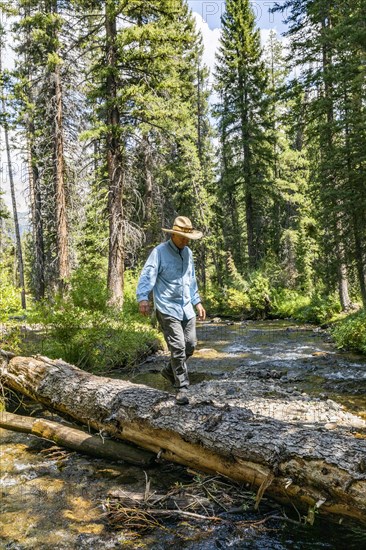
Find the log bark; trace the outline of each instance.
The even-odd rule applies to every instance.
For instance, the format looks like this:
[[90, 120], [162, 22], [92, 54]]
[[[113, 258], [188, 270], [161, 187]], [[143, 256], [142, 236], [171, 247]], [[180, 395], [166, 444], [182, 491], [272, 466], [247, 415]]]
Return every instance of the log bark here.
[[[1, 374], [3, 383], [57, 411], [64, 413], [98, 430], [104, 430], [113, 436], [133, 443], [155, 453], [162, 458], [210, 473], [218, 473], [258, 488], [258, 504], [264, 492], [281, 502], [294, 504], [298, 508], [305, 511], [317, 510], [335, 519], [348, 517], [366, 525], [366, 421], [344, 412], [335, 402], [327, 403], [337, 417], [331, 422], [321, 422], [323, 404], [318, 400], [316, 404], [301, 395], [279, 416], [280, 400], [268, 394], [268, 387], [263, 383], [262, 393], [254, 397], [247, 387], [239, 400], [229, 403], [233, 382], [224, 400], [225, 383], [218, 381], [191, 387], [189, 391], [191, 399], [189, 406], [178, 406], [170, 394], [146, 386], [92, 375], [60, 360], [54, 361], [44, 357], [15, 357], [3, 359]], [[301, 421], [301, 409], [314, 417], [314, 422]], [[221, 399], [209, 399], [221, 392]], [[243, 384], [239, 381], [237, 391]]]
[[123, 460], [129, 463], [140, 466], [146, 466], [152, 463], [155, 457], [152, 453], [139, 449], [135, 449], [131, 446], [121, 442], [103, 438], [99, 435], [93, 435], [86, 433], [81, 430], [60, 424], [46, 419], [24, 416], [2, 411], [0, 414], [0, 427], [6, 429], [23, 433], [32, 434], [44, 439], [51, 441], [62, 447], [97, 457], [113, 460]]

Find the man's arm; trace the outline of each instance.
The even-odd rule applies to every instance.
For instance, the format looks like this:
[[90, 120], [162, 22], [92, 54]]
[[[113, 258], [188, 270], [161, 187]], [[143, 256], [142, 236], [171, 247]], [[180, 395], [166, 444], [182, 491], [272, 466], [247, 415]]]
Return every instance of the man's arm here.
[[199, 320], [205, 320], [206, 316], [206, 312], [203, 306], [202, 307], [201, 299], [199, 295], [197, 283], [195, 274], [195, 270], [193, 261], [193, 257], [191, 255], [192, 269], [192, 276], [190, 284], [191, 303], [196, 307], [197, 312]]
[[141, 272], [138, 283], [136, 292], [136, 296], [139, 306], [139, 312], [146, 316], [150, 314], [150, 310], [149, 295], [153, 289], [155, 285], [159, 267], [159, 261], [158, 252], [156, 247], [151, 253], [146, 262]]

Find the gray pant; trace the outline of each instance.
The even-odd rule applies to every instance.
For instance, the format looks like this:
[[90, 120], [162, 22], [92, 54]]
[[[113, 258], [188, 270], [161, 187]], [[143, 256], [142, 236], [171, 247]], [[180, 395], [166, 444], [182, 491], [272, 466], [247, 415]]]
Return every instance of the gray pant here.
[[170, 368], [174, 376], [175, 384], [177, 388], [187, 387], [189, 383], [188, 371], [186, 361], [194, 352], [197, 343], [196, 332], [196, 318], [194, 317], [188, 320], [181, 321], [175, 318], [162, 313], [156, 310], [156, 315], [162, 330], [171, 355], [170, 362]]

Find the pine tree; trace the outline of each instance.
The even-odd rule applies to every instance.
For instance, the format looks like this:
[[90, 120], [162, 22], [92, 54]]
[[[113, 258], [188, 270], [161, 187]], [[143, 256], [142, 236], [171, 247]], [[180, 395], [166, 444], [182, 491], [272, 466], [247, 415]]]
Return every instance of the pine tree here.
[[271, 31], [264, 53], [269, 73], [270, 116], [273, 153], [272, 157], [274, 182], [271, 191], [272, 212], [269, 221], [269, 241], [267, 246], [269, 259], [274, 258], [276, 264], [281, 266], [282, 285], [308, 290], [312, 287], [313, 264], [315, 244], [312, 230], [315, 224], [309, 193], [309, 181], [308, 154], [301, 137], [303, 122], [304, 97], [300, 90], [295, 87], [288, 94], [287, 83], [290, 69], [283, 53], [283, 48], [274, 31]]
[[[222, 19], [222, 36], [220, 49], [217, 57], [216, 80], [216, 88], [221, 100], [215, 109], [219, 120], [223, 170], [220, 184], [223, 188], [221, 192], [227, 196], [228, 212], [232, 211], [231, 239], [239, 241], [239, 247], [233, 254], [235, 260], [242, 269], [247, 264], [252, 269], [257, 267], [265, 252], [264, 235], [266, 223], [266, 200], [271, 180], [270, 162], [272, 153], [267, 89], [268, 85], [268, 72], [263, 62], [259, 31], [255, 26], [255, 19], [253, 11], [248, 0], [229, 0], [226, 5], [226, 11]], [[241, 242], [244, 238], [246, 242], [246, 256], [242, 249]]]
[[[194, 217], [205, 202], [196, 140], [195, 67], [197, 34], [186, 4], [182, 1], [156, 0], [149, 4], [137, 2], [122, 4], [111, 0], [105, 4], [104, 28], [98, 27], [98, 32], [89, 36], [89, 45], [96, 51], [89, 74], [89, 99], [94, 118], [90, 120], [91, 126], [89, 137], [100, 142], [100, 179], [108, 182], [109, 257], [108, 282], [112, 304], [121, 305], [123, 301], [123, 273], [126, 265], [133, 263], [136, 250], [140, 247], [143, 225], [148, 246], [161, 237], [160, 226], [171, 222], [176, 210], [184, 208], [186, 214]], [[92, 10], [97, 22], [103, 8], [102, 2], [90, 2], [86, 5]], [[129, 23], [117, 26], [117, 19]], [[77, 3], [82, 9], [85, 3], [81, 1]]]
[[37, 272], [35, 292], [37, 297], [42, 297], [45, 287], [52, 290], [56, 287], [62, 290], [67, 283], [71, 269], [70, 239], [71, 219], [70, 213], [72, 181], [74, 177], [73, 170], [74, 154], [77, 149], [75, 127], [79, 120], [72, 107], [78, 95], [72, 88], [73, 75], [77, 72], [77, 65], [71, 62], [72, 50], [69, 46], [70, 32], [68, 3], [57, 0], [45, 0], [41, 3], [30, 0], [19, 0], [18, 5], [19, 17], [14, 26], [16, 41], [17, 62], [16, 71], [17, 84], [15, 90], [20, 123], [23, 127], [26, 138], [31, 194], [31, 205], [34, 245], [34, 264]]
[[[364, 219], [365, 205], [360, 192], [362, 185], [361, 181], [356, 182], [352, 158], [358, 148], [358, 167], [363, 164], [364, 152], [359, 156], [361, 149], [365, 150], [364, 137], [364, 117], [362, 103], [364, 96], [364, 71], [362, 67], [362, 43], [359, 39], [359, 33], [350, 31], [355, 19], [359, 18], [361, 2], [357, 2], [352, 6], [345, 0], [333, 5], [325, 0], [307, 1], [285, 2], [284, 8], [291, 8], [289, 16], [292, 60], [302, 67], [302, 85], [308, 92], [308, 109], [307, 132], [313, 153], [312, 168], [313, 190], [318, 209], [323, 238], [322, 242], [324, 274], [330, 291], [337, 283], [341, 304], [345, 310], [350, 304], [348, 285], [349, 275], [356, 259], [360, 289], [365, 302], [365, 273], [364, 236], [357, 226], [357, 220]], [[350, 138], [355, 121], [359, 121], [357, 129], [357, 143]], [[352, 101], [357, 96], [361, 101]]]

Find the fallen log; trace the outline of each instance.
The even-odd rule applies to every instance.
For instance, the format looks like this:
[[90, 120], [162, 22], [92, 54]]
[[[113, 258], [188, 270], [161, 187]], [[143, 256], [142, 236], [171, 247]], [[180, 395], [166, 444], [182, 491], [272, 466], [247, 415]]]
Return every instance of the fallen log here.
[[[155, 453], [162, 458], [210, 473], [218, 473], [258, 488], [257, 506], [264, 492], [281, 502], [292, 503], [298, 508], [313, 515], [315, 510], [334, 519], [347, 518], [366, 524], [366, 421], [345, 412], [334, 401], [329, 404], [333, 411], [333, 422], [322, 422], [322, 407], [327, 406], [318, 400], [313, 402], [304, 396], [297, 396], [284, 416], [280, 397], [268, 395], [268, 388], [265, 382], [255, 395], [240, 381], [236, 381], [236, 398], [231, 398], [233, 382], [217, 381], [190, 387], [191, 404], [187, 406], [178, 406], [170, 394], [146, 386], [92, 375], [60, 360], [54, 361], [44, 357], [16, 357], [3, 359], [1, 373], [3, 384], [79, 421]], [[313, 422], [301, 420], [301, 409], [314, 416]], [[225, 386], [231, 390], [224, 399]]]
[[55, 443], [59, 446], [90, 455], [115, 461], [122, 460], [131, 464], [142, 466], [147, 466], [153, 462], [155, 456], [150, 452], [140, 449], [136, 449], [131, 446], [119, 441], [110, 440], [98, 435], [93, 435], [86, 433], [81, 430], [60, 424], [60, 423], [41, 418], [37, 418], [0, 411], [0, 427], [6, 429], [24, 433], [31, 434]]

